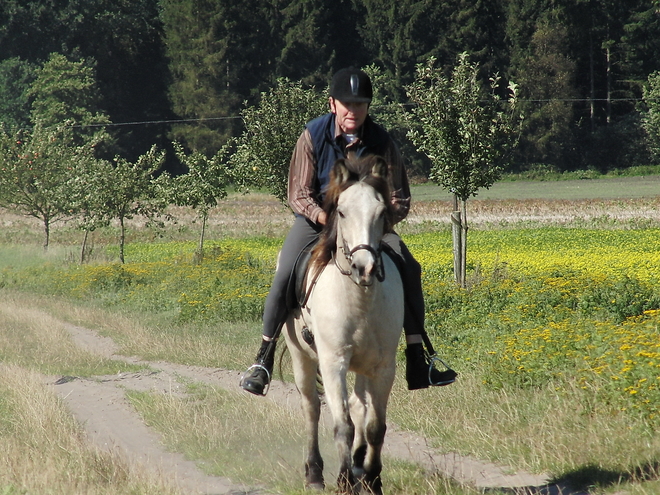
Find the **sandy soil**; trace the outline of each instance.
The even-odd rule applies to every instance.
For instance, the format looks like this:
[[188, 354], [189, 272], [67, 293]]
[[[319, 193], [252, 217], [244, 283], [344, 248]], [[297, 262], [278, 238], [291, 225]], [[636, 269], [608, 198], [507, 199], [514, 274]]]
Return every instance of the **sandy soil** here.
[[[148, 362], [117, 354], [117, 347], [111, 339], [100, 336], [91, 330], [68, 324], [68, 329], [77, 345], [100, 356], [136, 364], [143, 364], [149, 371], [83, 379], [75, 377], [48, 377], [47, 382], [65, 402], [72, 413], [85, 428], [90, 440], [100, 448], [116, 452], [125, 457], [131, 466], [137, 463], [160, 476], [167, 477], [185, 494], [266, 495], [270, 493], [264, 487], [245, 487], [223, 478], [206, 475], [181, 455], [165, 451], [158, 434], [147, 426], [125, 398], [125, 390], [149, 391], [154, 390], [184, 394], [178, 387], [178, 377], [237, 391], [240, 372], [175, 364], [164, 362]], [[424, 438], [398, 429], [390, 423], [386, 440], [385, 455], [416, 463], [428, 470], [452, 478], [461, 483], [478, 487], [486, 492], [490, 489], [501, 489], [510, 494], [584, 495], [556, 485], [549, 485], [547, 476], [519, 472], [511, 474], [511, 469], [451, 453], [442, 453], [430, 447]], [[266, 399], [256, 398], [254, 400], [271, 400], [281, 405], [298, 409], [300, 405], [298, 393], [292, 384], [274, 381]]]

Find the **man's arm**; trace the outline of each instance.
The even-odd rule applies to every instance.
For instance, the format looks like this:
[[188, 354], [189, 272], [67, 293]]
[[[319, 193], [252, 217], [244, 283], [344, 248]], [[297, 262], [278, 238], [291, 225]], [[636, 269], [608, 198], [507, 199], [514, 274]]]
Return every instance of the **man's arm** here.
[[325, 224], [325, 213], [317, 201], [317, 192], [315, 187], [316, 175], [316, 167], [314, 161], [313, 147], [310, 132], [306, 129], [298, 139], [291, 158], [288, 183], [288, 203], [294, 213], [304, 216], [310, 220], [321, 224]]

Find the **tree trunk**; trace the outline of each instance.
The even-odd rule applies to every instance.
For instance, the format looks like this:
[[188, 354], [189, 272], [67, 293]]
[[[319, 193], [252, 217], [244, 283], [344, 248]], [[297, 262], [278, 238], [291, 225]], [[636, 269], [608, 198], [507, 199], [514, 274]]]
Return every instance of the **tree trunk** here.
[[594, 63], [594, 59], [593, 36], [594, 27], [593, 12], [591, 18], [592, 23], [589, 36], [589, 61], [590, 83], [590, 96], [589, 100], [590, 104], [590, 114], [591, 132], [594, 133], [595, 131], [595, 84]]
[[120, 220], [120, 236], [119, 255], [121, 263], [123, 264], [125, 263], [124, 254], [125, 235], [125, 231], [124, 218], [122, 217], [118, 220]]
[[203, 214], [199, 216], [201, 216], [202, 224], [201, 231], [199, 239], [197, 252], [195, 254], [194, 261], [198, 263], [202, 263], [204, 256], [204, 247], [205, 229], [207, 221], [208, 214]]
[[611, 117], [612, 109], [611, 96], [612, 88], [611, 90], [612, 82], [611, 84], [612, 75], [611, 73], [612, 69], [611, 54], [611, 50], [609, 42], [608, 42], [606, 50], [606, 61], [607, 65], [606, 70], [606, 82], [607, 86], [606, 105], [606, 122], [609, 126], [611, 123]]
[[44, 252], [48, 251], [49, 244], [50, 224], [48, 217], [43, 219], [44, 229], [44, 241], [43, 248]]
[[462, 234], [461, 221], [461, 212], [456, 210], [451, 213], [452, 229], [453, 253], [454, 279], [456, 284], [461, 285], [461, 272], [462, 262], [461, 258], [462, 252], [462, 245], [461, 238]]
[[89, 233], [89, 229], [85, 229], [84, 234], [81, 250], [80, 257], [80, 265], [84, 264], [85, 260], [85, 253], [87, 245], [87, 241]]
[[462, 251], [461, 256], [461, 287], [466, 288], [466, 271], [467, 249], [468, 226], [467, 219], [467, 200], [462, 200], [462, 225], [461, 247]]
[[465, 201], [461, 212], [459, 209], [458, 202], [458, 197], [454, 194], [453, 203], [453, 211], [451, 215], [452, 227], [453, 252], [454, 270], [454, 275], [455, 283], [462, 287], [465, 287], [466, 257], [466, 242], [467, 226], [465, 222]]

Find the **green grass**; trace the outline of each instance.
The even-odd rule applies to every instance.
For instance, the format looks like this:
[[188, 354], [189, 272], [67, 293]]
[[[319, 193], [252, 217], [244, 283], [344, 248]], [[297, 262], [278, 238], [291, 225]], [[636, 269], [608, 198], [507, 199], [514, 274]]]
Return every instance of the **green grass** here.
[[[479, 191], [475, 199], [480, 200], [532, 199], [565, 200], [596, 199], [624, 199], [660, 196], [660, 175], [645, 176], [621, 177], [606, 177], [564, 180], [531, 180], [501, 181], [496, 183], [489, 189], [483, 189]], [[411, 188], [413, 201], [445, 200], [449, 202], [453, 196], [436, 184], [428, 183], [415, 185]]]
[[[471, 230], [469, 240], [469, 289], [458, 289], [451, 280], [451, 238], [447, 230], [405, 236], [407, 243], [424, 268], [428, 329], [438, 350], [460, 373], [459, 383], [448, 388], [410, 393], [399, 376], [392, 397], [389, 418], [401, 427], [422, 433], [440, 448], [536, 472], [551, 472], [555, 477], [604, 492], [621, 488], [637, 494], [655, 493], [660, 439], [655, 432], [660, 424], [660, 345], [657, 331], [660, 320], [660, 234], [659, 229], [511, 228], [504, 230]], [[104, 373], [109, 370], [90, 364], [68, 347], [58, 347], [58, 323], [53, 320], [54, 336], [39, 335], [46, 343], [35, 343], [36, 333], [25, 323], [48, 314], [94, 329], [116, 341], [123, 354], [149, 359], [241, 370], [253, 359], [259, 332], [261, 311], [282, 237], [254, 236], [209, 242], [203, 264], [194, 262], [195, 242], [133, 242], [127, 246], [127, 264], [101, 262], [79, 266], [65, 249], [44, 253], [15, 245], [0, 246], [0, 293], [5, 297], [22, 297], [22, 307], [40, 306], [41, 312], [3, 315], [0, 326], [7, 335], [0, 348], [8, 360], [48, 372], [67, 374]], [[298, 419], [277, 408], [274, 419], [239, 395], [199, 388], [186, 398], [136, 394], [132, 399], [149, 420], [173, 436], [172, 446], [200, 459], [212, 471], [268, 480], [265, 471], [282, 470], [275, 483], [295, 494], [300, 480], [300, 438], [281, 425], [297, 424]], [[422, 480], [411, 466], [388, 461], [387, 477], [395, 493], [406, 493], [404, 486], [426, 487], [418, 493], [471, 493], [442, 480]], [[239, 444], [257, 441], [263, 430], [249, 431], [255, 423], [267, 428], [273, 443], [237, 453], [234, 465], [214, 461], [232, 455], [222, 449], [223, 437]], [[248, 457], [264, 458], [265, 472], [240, 473]], [[190, 417], [214, 428], [213, 438], [188, 430]], [[242, 418], [252, 418], [234, 433], [222, 430]], [[112, 246], [100, 258], [113, 259]]]
[[[185, 453], [188, 457], [196, 459], [207, 473], [222, 476], [251, 485], [262, 484], [289, 495], [301, 495], [308, 492], [303, 488], [302, 457], [306, 442], [298, 411], [266, 401], [257, 401], [243, 393], [218, 390], [208, 387], [190, 386], [190, 396], [183, 398], [161, 394], [129, 392], [129, 398], [148, 423], [160, 431], [168, 448]], [[429, 475], [417, 466], [401, 461], [385, 458], [384, 483], [390, 495], [430, 495], [440, 493], [447, 495], [477, 495], [478, 490], [459, 486], [445, 478]], [[333, 488], [337, 473], [338, 462], [330, 428], [322, 428], [320, 440], [326, 466], [325, 477], [329, 491]]]
[[[458, 289], [451, 280], [451, 242], [447, 233], [429, 233], [405, 237], [408, 245], [423, 267], [427, 309], [427, 329], [442, 353], [464, 370], [478, 373], [490, 387], [542, 387], [557, 380], [590, 392], [596, 402], [615, 406], [656, 426], [660, 420], [660, 390], [657, 369], [660, 351], [652, 342], [660, 314], [660, 230], [617, 231], [553, 228], [473, 232], [470, 239], [470, 290]], [[256, 334], [263, 304], [271, 280], [278, 241], [258, 238], [219, 242], [201, 265], [192, 261], [190, 244], [167, 243], [131, 246], [135, 259], [144, 260], [130, 263], [3, 268], [0, 283], [9, 288], [65, 297], [123, 313], [149, 315], [155, 325], [142, 340], [125, 335], [112, 335], [122, 347], [122, 352], [198, 365], [240, 367], [239, 363], [218, 356], [234, 356], [232, 346], [248, 347], [252, 334]], [[213, 329], [222, 326], [234, 329], [221, 339]]]

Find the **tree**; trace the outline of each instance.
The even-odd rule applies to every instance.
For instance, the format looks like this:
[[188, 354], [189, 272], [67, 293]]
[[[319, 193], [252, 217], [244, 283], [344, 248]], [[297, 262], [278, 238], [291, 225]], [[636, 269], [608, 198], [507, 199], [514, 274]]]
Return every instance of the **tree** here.
[[35, 77], [36, 66], [17, 57], [0, 61], [0, 123], [4, 123], [8, 128], [13, 130], [24, 129], [29, 126], [29, 122], [30, 104], [27, 96], [27, 92]]
[[232, 118], [238, 114], [243, 101], [252, 99], [269, 84], [273, 68], [272, 62], [276, 59], [280, 44], [273, 37], [279, 31], [269, 22], [280, 15], [274, 3], [261, 0], [247, 0], [240, 2], [229, 0], [162, 0], [162, 15], [170, 70], [172, 77], [169, 94], [174, 112], [183, 119], [201, 119], [198, 123], [180, 124], [173, 127], [172, 138], [185, 144], [187, 148], [212, 157], [239, 128], [239, 121]]
[[527, 164], [551, 165], [560, 168], [571, 159], [571, 151], [575, 148], [574, 137], [572, 133], [573, 119], [573, 100], [578, 96], [574, 85], [576, 65], [567, 54], [569, 37], [561, 12], [557, 9], [545, 11], [537, 21], [535, 29], [527, 43], [527, 54], [518, 59], [515, 67], [511, 68], [512, 76], [521, 84], [521, 109], [526, 115], [519, 150], [519, 154]]
[[[454, 211], [452, 215], [454, 230], [454, 269], [456, 282], [464, 287], [466, 282], [467, 224], [466, 202], [469, 198], [475, 196], [480, 188], [488, 188], [501, 177], [508, 152], [517, 141], [516, 86], [513, 82], [508, 85], [509, 96], [504, 107], [497, 93], [501, 80], [497, 75], [490, 78], [490, 94], [486, 93], [478, 79], [479, 66], [469, 62], [467, 53], [462, 53], [450, 79], [446, 78], [435, 64], [436, 60], [432, 57], [424, 64], [418, 64], [415, 81], [406, 88], [410, 98], [416, 105], [409, 114], [411, 129], [409, 135], [416, 147], [427, 155], [432, 163], [430, 178], [454, 194]], [[461, 203], [461, 211], [457, 211], [459, 199]]]
[[72, 198], [70, 184], [75, 176], [74, 171], [84, 166], [84, 162], [95, 160], [94, 149], [96, 142], [90, 141], [82, 145], [75, 145], [70, 127], [46, 128], [38, 124], [32, 132], [19, 132], [12, 134], [5, 131], [0, 132], [0, 140], [2, 144], [0, 148], [0, 206], [13, 209], [21, 214], [39, 219], [43, 223], [44, 235], [43, 248], [47, 249], [49, 245], [51, 224], [56, 221], [73, 216], [75, 212], [75, 202]]
[[169, 179], [169, 175], [164, 173], [156, 178], [156, 173], [163, 167], [165, 152], [159, 152], [154, 144], [149, 151], [142, 155], [133, 163], [121, 157], [115, 157], [114, 163], [101, 168], [97, 172], [101, 189], [96, 192], [99, 196], [97, 205], [104, 205], [97, 213], [101, 218], [115, 219], [119, 221], [120, 228], [119, 247], [119, 256], [121, 263], [125, 262], [124, 252], [126, 227], [125, 221], [132, 218], [136, 215], [142, 215], [152, 220], [163, 212], [168, 204], [168, 196], [166, 192], [170, 189], [166, 183]]
[[37, 72], [37, 76], [27, 92], [27, 95], [31, 102], [31, 122], [44, 127], [60, 126], [67, 121], [71, 127], [71, 137], [74, 143], [79, 145], [93, 139], [99, 142], [94, 136], [99, 130], [99, 126], [110, 123], [109, 118], [99, 109], [100, 95], [97, 84], [93, 61], [87, 60], [72, 61], [60, 53], [52, 53], [49, 58]]
[[206, 225], [210, 209], [217, 205], [218, 201], [225, 198], [227, 194], [226, 188], [232, 179], [227, 166], [228, 148], [226, 144], [211, 160], [198, 151], [189, 155], [185, 154], [182, 144], [174, 142], [174, 148], [178, 158], [187, 168], [187, 172], [174, 178], [171, 187], [174, 203], [180, 206], [189, 206], [197, 211], [201, 221], [201, 231], [196, 256], [199, 261], [203, 261], [203, 247]]
[[40, 219], [44, 227], [44, 249], [48, 249], [51, 223], [72, 216], [76, 213], [76, 200], [71, 188], [77, 170], [89, 168], [89, 163], [95, 161], [99, 150], [110, 142], [110, 138], [102, 127], [86, 128], [80, 126], [87, 123], [108, 123], [107, 117], [94, 109], [98, 100], [93, 68], [85, 62], [71, 62], [61, 54], [52, 54], [48, 61], [36, 72], [36, 78], [26, 93], [31, 100], [31, 122], [33, 129], [12, 133], [5, 131], [2, 136], [3, 144], [1, 157], [3, 172], [0, 177], [0, 204], [12, 208], [25, 215]]
[[312, 88], [305, 88], [301, 83], [278, 78], [276, 86], [269, 91], [262, 93], [259, 103], [254, 106], [246, 106], [241, 113], [244, 123], [244, 132], [236, 139], [236, 150], [230, 160], [237, 182], [244, 187], [255, 187], [267, 189], [281, 201], [286, 203], [289, 165], [292, 152], [298, 138], [308, 121], [328, 111], [327, 100]]
[[642, 121], [642, 125], [648, 136], [647, 143], [649, 150], [656, 161], [660, 163], [660, 71], [656, 71], [648, 77], [648, 84], [644, 87], [643, 94], [643, 98], [648, 110], [644, 115]]
[[[95, 60], [101, 99], [98, 103], [115, 123], [171, 119], [171, 111], [167, 99], [168, 76], [160, 16], [160, 0], [66, 0], [62, 1], [42, 0], [3, 0], [0, 4], [0, 60], [18, 57], [23, 61], [40, 66], [55, 51], [70, 58]], [[113, 127], [122, 154], [133, 160], [156, 142], [165, 143], [164, 138], [167, 127], [160, 125], [126, 125]]]

